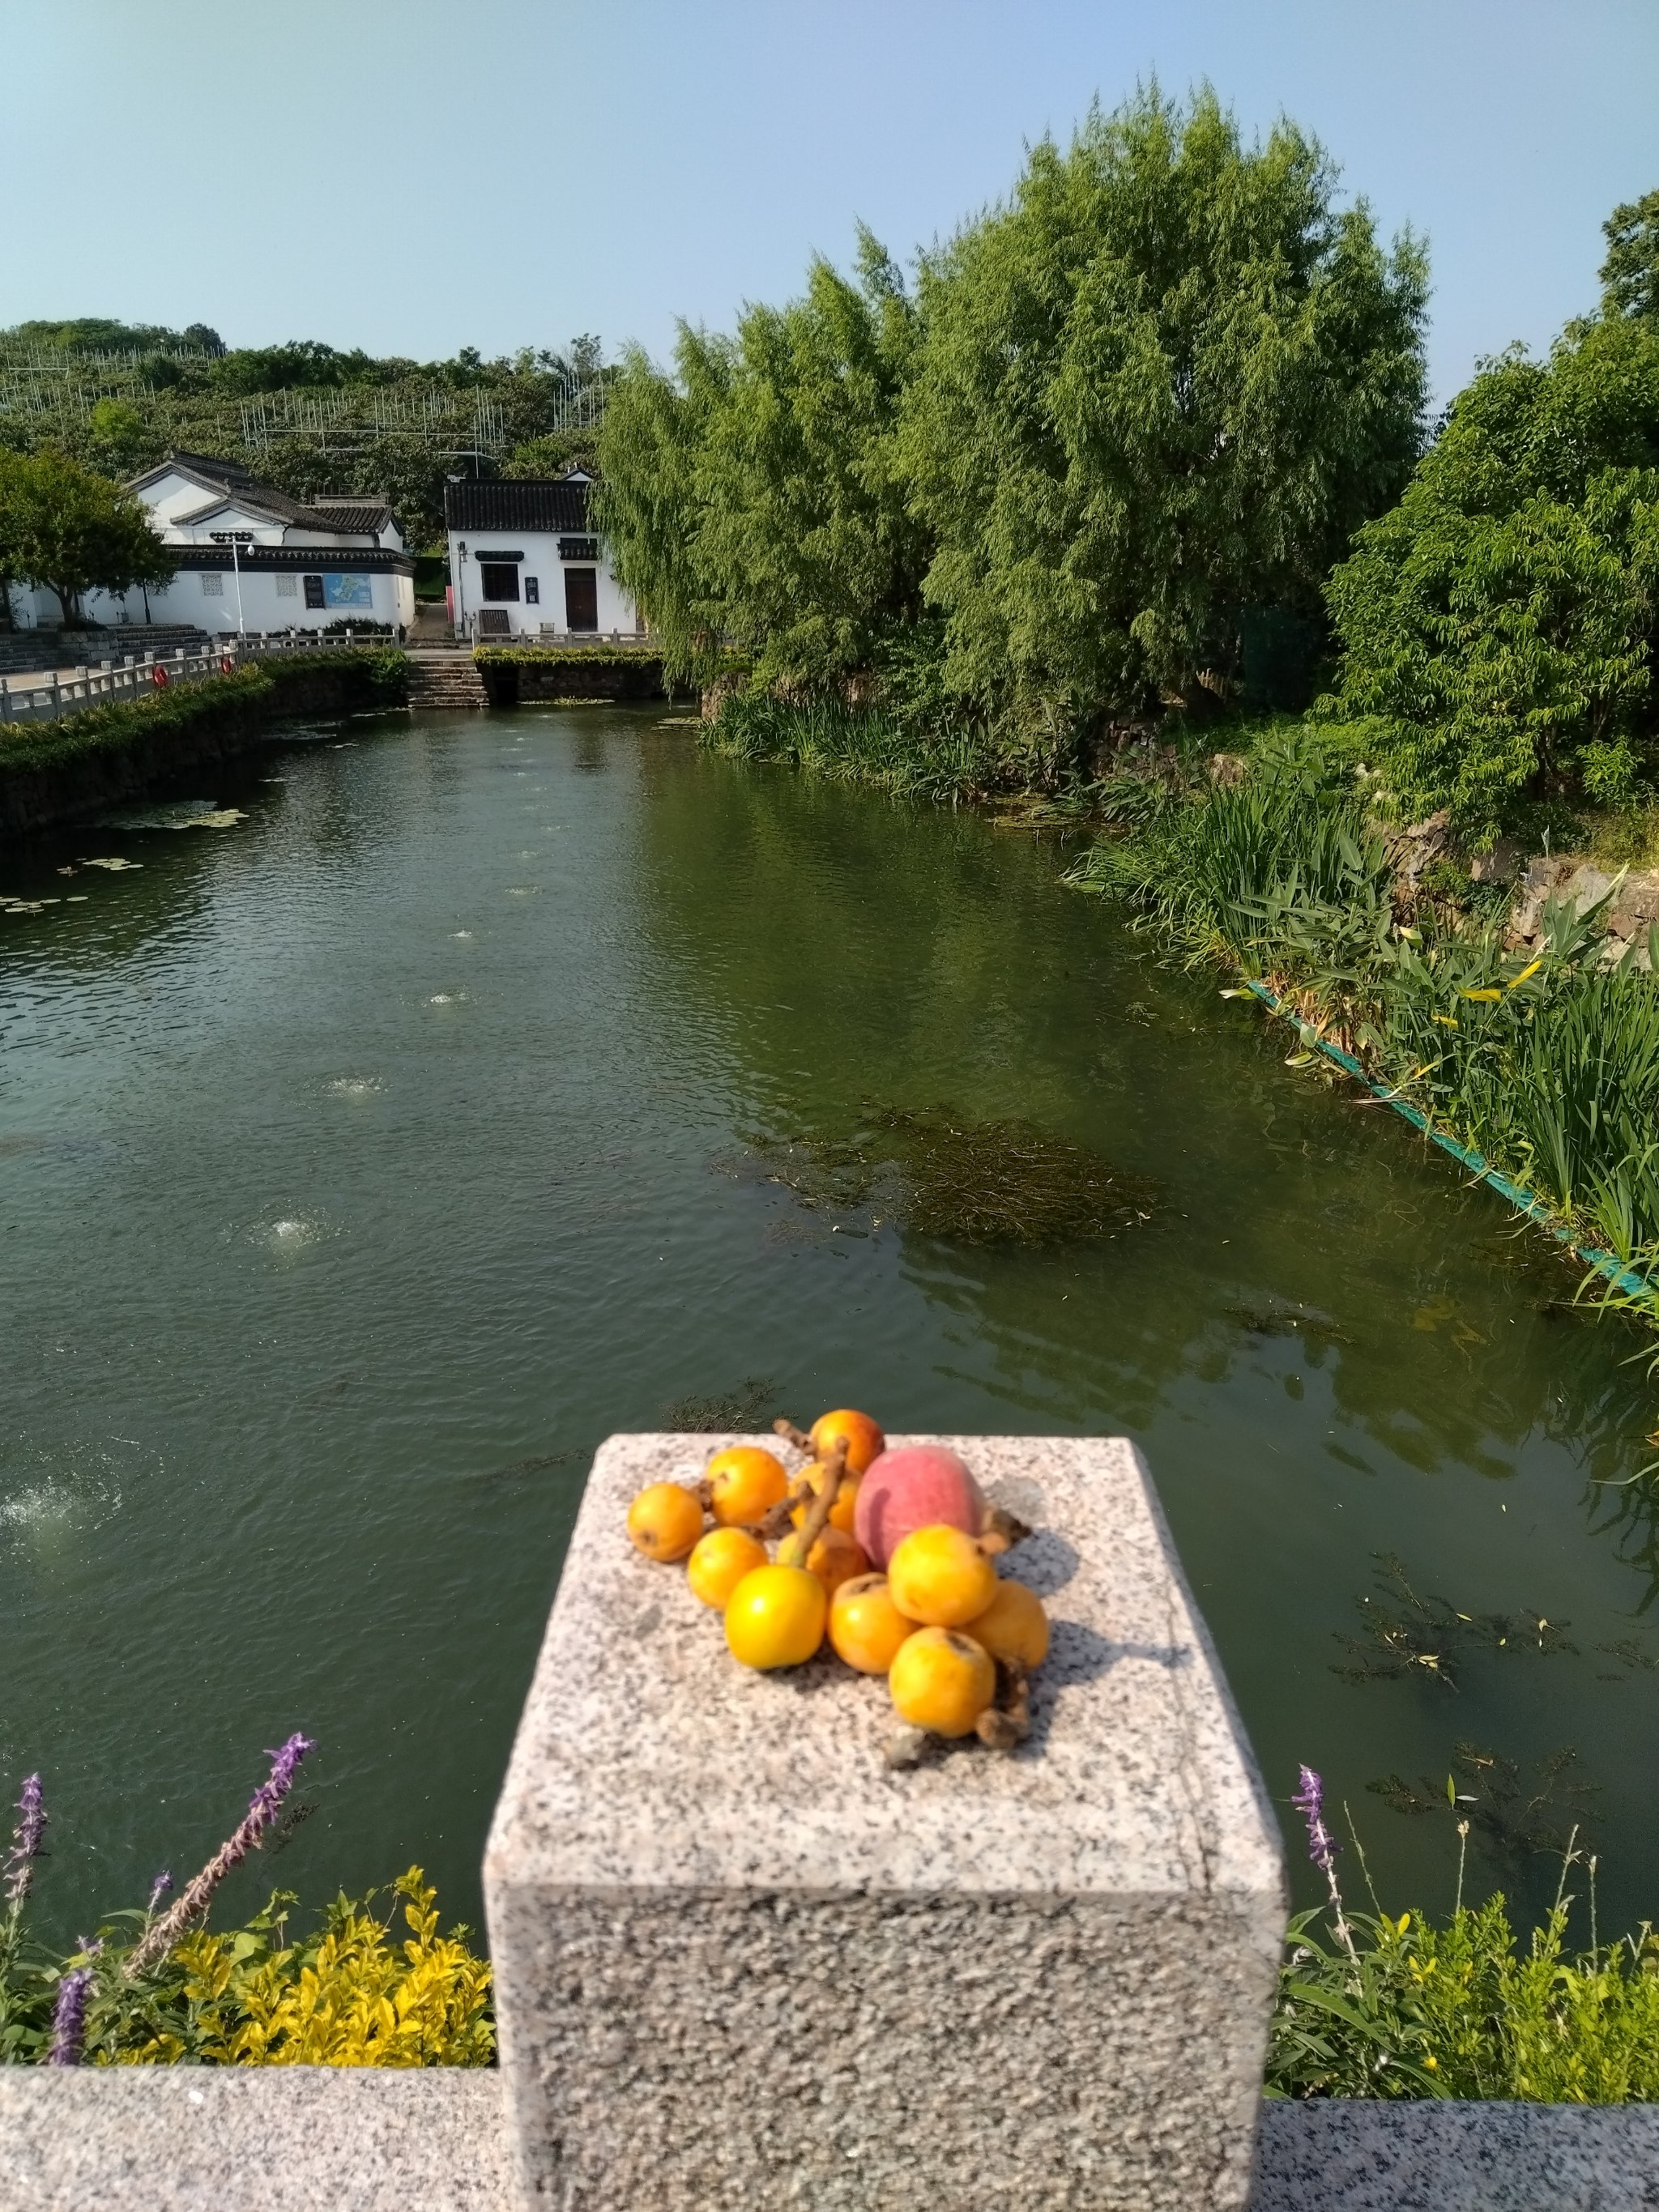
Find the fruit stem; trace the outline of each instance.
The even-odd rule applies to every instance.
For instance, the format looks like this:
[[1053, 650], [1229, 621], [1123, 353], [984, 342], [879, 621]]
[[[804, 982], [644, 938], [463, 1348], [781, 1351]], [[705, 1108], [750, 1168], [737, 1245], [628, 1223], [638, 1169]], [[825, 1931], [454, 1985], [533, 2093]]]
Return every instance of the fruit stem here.
[[985, 1509], [979, 1540], [981, 1549], [990, 1555], [1000, 1555], [1031, 1534], [1030, 1527], [1003, 1508], [988, 1504]]
[[847, 1439], [837, 1437], [823, 1462], [823, 1476], [811, 1493], [799, 1531], [784, 1540], [779, 1547], [778, 1564], [805, 1566], [814, 1546], [828, 1523], [845, 1474], [848, 1454]]
[[975, 1729], [980, 1741], [994, 1750], [1011, 1752], [1030, 1735], [1029, 1676], [1024, 1668], [1016, 1662], [998, 1661], [998, 1694], [996, 1703], [979, 1716]]
[[811, 1459], [816, 1456], [816, 1450], [810, 1436], [786, 1418], [778, 1418], [773, 1423], [774, 1432], [785, 1439]]

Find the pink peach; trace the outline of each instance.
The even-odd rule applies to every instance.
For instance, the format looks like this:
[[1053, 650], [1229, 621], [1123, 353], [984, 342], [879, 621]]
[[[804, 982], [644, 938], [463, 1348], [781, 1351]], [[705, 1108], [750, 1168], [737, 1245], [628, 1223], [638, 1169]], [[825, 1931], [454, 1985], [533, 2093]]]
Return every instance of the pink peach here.
[[884, 1568], [896, 1547], [917, 1528], [945, 1524], [977, 1536], [984, 1525], [985, 1501], [975, 1480], [959, 1456], [941, 1446], [914, 1446], [884, 1451], [869, 1465], [860, 1486], [854, 1514], [854, 1535], [875, 1567]]

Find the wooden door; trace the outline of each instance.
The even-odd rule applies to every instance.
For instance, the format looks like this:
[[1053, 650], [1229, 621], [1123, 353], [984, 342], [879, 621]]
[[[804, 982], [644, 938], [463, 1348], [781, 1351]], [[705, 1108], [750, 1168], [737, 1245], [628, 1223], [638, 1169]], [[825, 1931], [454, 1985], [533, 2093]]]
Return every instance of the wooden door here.
[[597, 586], [597, 572], [596, 568], [567, 567], [564, 571], [565, 601], [567, 628], [570, 632], [598, 630]]

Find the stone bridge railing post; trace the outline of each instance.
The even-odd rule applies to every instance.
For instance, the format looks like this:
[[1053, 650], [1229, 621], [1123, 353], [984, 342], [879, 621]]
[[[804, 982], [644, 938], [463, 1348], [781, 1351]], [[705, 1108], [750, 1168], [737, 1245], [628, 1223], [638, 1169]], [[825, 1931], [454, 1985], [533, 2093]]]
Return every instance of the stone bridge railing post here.
[[592, 1472], [485, 1856], [486, 1900], [497, 1982], [503, 2081], [526, 2200], [572, 2212], [763, 2212], [788, 2205], [823, 2212], [1231, 2212], [1247, 2203], [1266, 2039], [1285, 1912], [1278, 1830], [1143, 1466], [1121, 1439], [950, 1438], [992, 1493], [1036, 1529], [1005, 1563], [1046, 1598], [1054, 1646], [1034, 1689], [1032, 1737], [1012, 1756], [954, 1747], [905, 1771], [883, 1763], [894, 1724], [884, 1684], [819, 1660], [788, 1676], [745, 1674], [678, 1572], [641, 1559], [623, 1529], [628, 1500], [648, 1480], [696, 1478], [716, 1438], [640, 1434], [611, 1438]]

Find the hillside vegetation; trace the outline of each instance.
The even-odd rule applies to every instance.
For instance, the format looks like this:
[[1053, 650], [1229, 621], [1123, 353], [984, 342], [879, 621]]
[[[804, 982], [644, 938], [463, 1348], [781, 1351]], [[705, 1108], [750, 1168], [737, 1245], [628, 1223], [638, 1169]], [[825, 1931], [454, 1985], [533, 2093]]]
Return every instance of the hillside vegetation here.
[[562, 352], [532, 349], [489, 362], [471, 348], [447, 360], [425, 363], [302, 340], [265, 348], [225, 348], [215, 330], [198, 324], [180, 331], [93, 318], [60, 323], [29, 322], [0, 332], [0, 449], [28, 453], [49, 445], [118, 479], [152, 464], [170, 447], [237, 459], [296, 497], [323, 490], [387, 495], [416, 547], [441, 544], [445, 475], [477, 465], [489, 473], [546, 474], [591, 459], [608, 375], [597, 339], [580, 337]]

